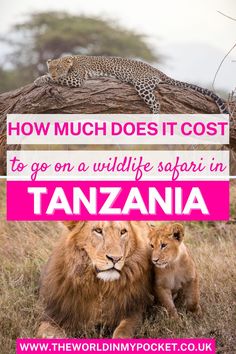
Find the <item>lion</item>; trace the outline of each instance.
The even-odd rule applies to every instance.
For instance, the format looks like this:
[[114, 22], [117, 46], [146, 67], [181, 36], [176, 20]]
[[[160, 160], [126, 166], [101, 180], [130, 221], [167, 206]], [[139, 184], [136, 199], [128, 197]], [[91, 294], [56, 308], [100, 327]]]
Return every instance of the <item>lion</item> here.
[[200, 304], [199, 277], [194, 261], [183, 241], [184, 235], [184, 227], [178, 223], [170, 223], [155, 227], [150, 227], [149, 237], [152, 250], [152, 261], [155, 267], [155, 296], [166, 309], [168, 313], [171, 317], [178, 318], [178, 314], [174, 302], [175, 296], [176, 298], [181, 288], [185, 298], [187, 310], [200, 314], [201, 314]]
[[41, 277], [40, 296], [44, 309], [41, 323], [36, 337], [47, 338], [65, 337], [68, 331], [75, 333], [79, 330], [88, 330], [100, 325], [113, 331], [113, 338], [129, 338], [133, 337], [137, 328], [141, 323], [143, 315], [147, 307], [152, 301], [152, 283], [150, 274], [152, 266], [150, 255], [150, 250], [147, 233], [141, 222], [105, 221], [78, 221], [74, 222], [65, 222], [68, 232], [60, 241], [54, 250]]

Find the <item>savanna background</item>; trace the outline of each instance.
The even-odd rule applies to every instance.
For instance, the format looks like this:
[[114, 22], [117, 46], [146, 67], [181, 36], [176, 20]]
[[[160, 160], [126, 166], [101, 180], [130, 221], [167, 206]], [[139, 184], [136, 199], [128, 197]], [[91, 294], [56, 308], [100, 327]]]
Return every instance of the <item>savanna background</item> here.
[[[0, 93], [18, 88], [31, 82], [46, 71], [46, 60], [69, 54], [114, 55], [141, 59], [156, 66], [175, 79], [191, 82], [212, 89], [225, 98], [235, 96], [236, 78], [236, 5], [235, 0], [201, 0], [197, 1], [181, 0], [174, 1], [150, 0], [139, 2], [132, 0], [111, 1], [77, 0], [54, 2], [47, 0], [40, 2], [29, 0], [1, 0], [0, 29]], [[162, 308], [155, 308], [151, 317], [147, 318], [138, 333], [138, 337], [214, 337], [217, 341], [217, 352], [224, 354], [235, 354], [236, 292], [236, 262], [235, 255], [236, 237], [236, 182], [231, 182], [231, 221], [227, 223], [220, 222], [186, 223], [186, 242], [192, 250], [200, 272], [201, 282], [201, 301], [204, 313], [203, 318], [197, 318], [178, 307], [182, 319], [177, 323], [169, 320]], [[41, 309], [38, 303], [38, 288], [40, 271], [62, 231], [63, 227], [60, 223], [46, 222], [6, 222], [5, 183], [2, 179], [0, 185], [0, 354], [13, 354], [15, 350], [15, 338], [20, 337], [33, 337], [38, 324]], [[86, 336], [102, 337], [105, 333], [101, 332], [85, 333]]]

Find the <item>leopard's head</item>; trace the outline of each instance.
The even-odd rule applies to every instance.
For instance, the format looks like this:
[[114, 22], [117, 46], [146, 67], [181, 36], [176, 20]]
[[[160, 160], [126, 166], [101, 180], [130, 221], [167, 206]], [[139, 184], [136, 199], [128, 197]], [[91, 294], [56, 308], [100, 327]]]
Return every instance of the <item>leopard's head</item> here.
[[57, 59], [52, 59], [54, 60], [49, 59], [47, 62], [48, 71], [50, 76], [53, 81], [56, 81], [61, 78], [65, 78], [68, 74], [68, 73], [71, 68], [73, 64], [73, 58], [70, 56], [66, 57], [65, 57]]

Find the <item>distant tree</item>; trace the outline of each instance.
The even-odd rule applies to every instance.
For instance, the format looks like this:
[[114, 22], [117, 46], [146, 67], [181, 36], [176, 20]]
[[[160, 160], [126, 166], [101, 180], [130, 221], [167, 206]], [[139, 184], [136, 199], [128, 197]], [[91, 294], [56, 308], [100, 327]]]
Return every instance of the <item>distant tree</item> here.
[[153, 51], [147, 42], [145, 36], [117, 25], [114, 21], [101, 19], [97, 17], [78, 16], [74, 16], [64, 12], [40, 12], [42, 13], [31, 14], [28, 19], [23, 23], [15, 24], [7, 36], [1, 40], [6, 42], [12, 47], [12, 51], [7, 57], [7, 67], [3, 66], [2, 71], [7, 71], [4, 80], [1, 80], [0, 88], [1, 92], [5, 87], [12, 88], [23, 85], [32, 80], [46, 71], [45, 60], [56, 58], [68, 54], [101, 55], [130, 57], [139, 58], [149, 62], [156, 62], [160, 61], [160, 56]]

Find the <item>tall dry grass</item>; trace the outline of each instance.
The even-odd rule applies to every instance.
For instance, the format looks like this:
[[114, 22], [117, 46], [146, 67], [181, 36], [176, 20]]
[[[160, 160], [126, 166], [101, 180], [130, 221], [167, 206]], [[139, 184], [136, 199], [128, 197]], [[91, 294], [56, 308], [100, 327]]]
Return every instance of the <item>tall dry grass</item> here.
[[[178, 308], [180, 315], [179, 322], [174, 322], [167, 318], [165, 311], [159, 307], [155, 307], [147, 317], [138, 333], [138, 337], [214, 337], [217, 341], [217, 352], [224, 354], [235, 354], [236, 340], [235, 335], [236, 313], [236, 268], [235, 245], [236, 225], [230, 223], [187, 223], [186, 242], [191, 249], [198, 266], [201, 278], [201, 302], [204, 314], [201, 319], [185, 312], [184, 308], [179, 304]], [[40, 271], [56, 241], [60, 237], [61, 227], [59, 223], [47, 223], [5, 222], [5, 192], [4, 183], [1, 181], [0, 190], [0, 313], [0, 354], [15, 354], [15, 338], [20, 337], [33, 337], [35, 333], [41, 309], [37, 302], [38, 296], [38, 284]], [[236, 216], [236, 184], [232, 182], [231, 191], [231, 206], [232, 216]], [[102, 331], [86, 334], [89, 336], [94, 336], [98, 337], [103, 335]]]

